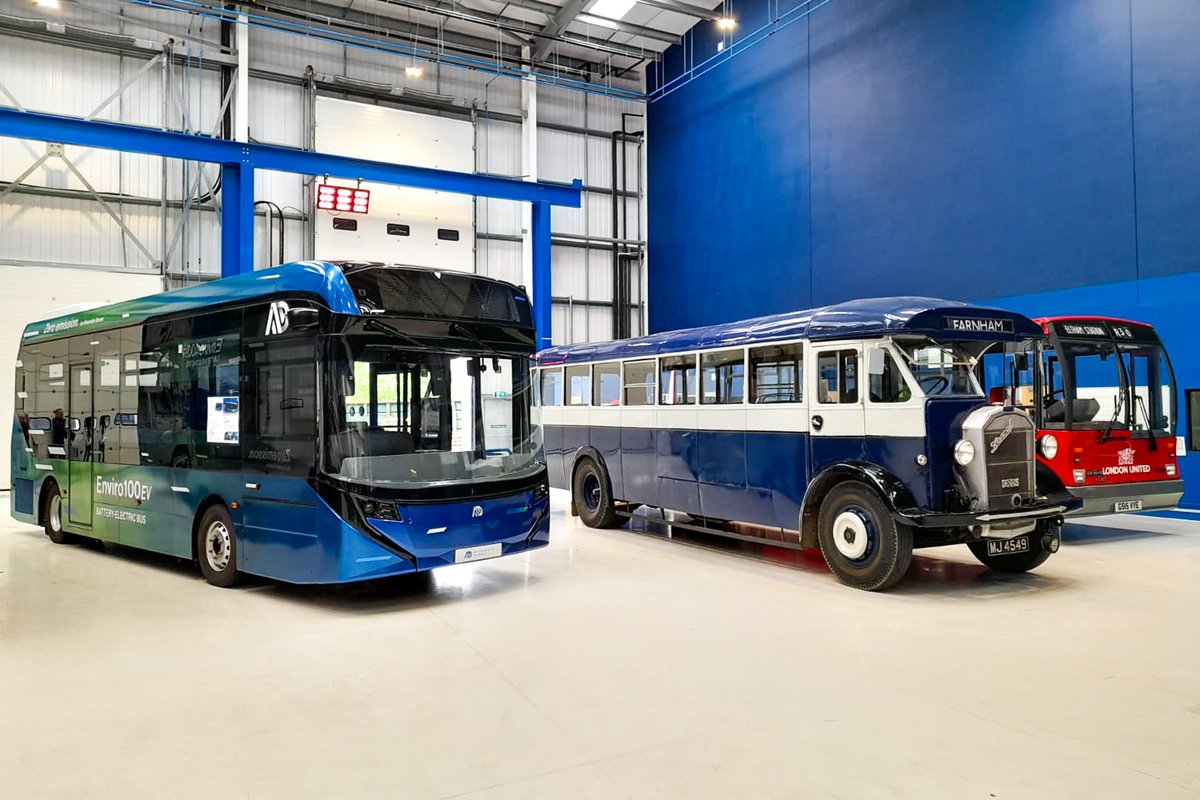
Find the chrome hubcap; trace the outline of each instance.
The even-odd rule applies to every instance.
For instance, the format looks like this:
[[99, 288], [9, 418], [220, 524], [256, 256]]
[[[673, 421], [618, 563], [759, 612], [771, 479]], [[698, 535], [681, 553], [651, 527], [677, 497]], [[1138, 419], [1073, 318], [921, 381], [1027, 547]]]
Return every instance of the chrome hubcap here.
[[56, 532], [61, 530], [61, 511], [62, 503], [61, 496], [56, 493], [50, 499], [48, 518], [50, 528]]
[[856, 511], [846, 510], [841, 513], [835, 518], [833, 528], [834, 533], [833, 537], [835, 545], [841, 554], [852, 561], [860, 559], [866, 554], [870, 543], [870, 535], [866, 524], [862, 518]]
[[232, 538], [229, 530], [223, 521], [216, 521], [210, 525], [205, 535], [205, 553], [208, 564], [215, 571], [219, 572], [224, 570], [229, 566], [232, 548]]

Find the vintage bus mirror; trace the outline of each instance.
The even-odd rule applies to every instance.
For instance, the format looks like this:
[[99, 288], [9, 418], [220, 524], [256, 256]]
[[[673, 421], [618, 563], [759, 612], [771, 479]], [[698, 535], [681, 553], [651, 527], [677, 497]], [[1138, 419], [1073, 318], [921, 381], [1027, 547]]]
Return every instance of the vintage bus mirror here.
[[296, 330], [310, 330], [317, 327], [320, 322], [320, 309], [312, 308], [298, 307], [289, 309], [288, 316], [290, 328]]
[[880, 376], [884, 374], [885, 368], [885, 354], [881, 347], [873, 347], [868, 349], [867, 354], [867, 371], [870, 376]]
[[1014, 358], [1014, 368], [1018, 373], [1023, 372], [1029, 369], [1029, 355], [1025, 352], [1018, 352]]

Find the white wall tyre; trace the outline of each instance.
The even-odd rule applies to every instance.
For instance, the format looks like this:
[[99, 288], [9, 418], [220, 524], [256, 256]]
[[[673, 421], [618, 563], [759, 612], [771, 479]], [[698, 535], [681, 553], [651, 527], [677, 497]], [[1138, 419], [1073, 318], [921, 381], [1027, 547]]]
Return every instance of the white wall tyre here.
[[210, 584], [223, 588], [232, 587], [240, 581], [241, 575], [237, 567], [238, 545], [234, 523], [224, 505], [218, 504], [209, 507], [201, 517], [197, 530], [196, 553], [202, 574]]
[[835, 487], [823, 500], [818, 519], [818, 538], [823, 557], [838, 581], [854, 588], [873, 591], [890, 588], [903, 578], [911, 562], [913, 548], [911, 528], [897, 524], [882, 499], [865, 484], [848, 481]]

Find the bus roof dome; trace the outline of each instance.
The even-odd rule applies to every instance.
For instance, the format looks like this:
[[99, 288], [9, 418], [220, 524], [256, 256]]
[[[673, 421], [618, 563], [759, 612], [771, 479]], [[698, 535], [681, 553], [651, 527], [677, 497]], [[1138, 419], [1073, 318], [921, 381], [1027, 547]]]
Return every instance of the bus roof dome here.
[[739, 347], [757, 343], [793, 339], [826, 340], [848, 338], [865, 338], [907, 334], [964, 339], [1017, 340], [1044, 336], [1042, 328], [1027, 317], [1013, 312], [938, 298], [903, 296], [860, 299], [809, 309], [610, 342], [551, 347], [538, 354], [539, 362], [548, 364], [647, 356], [725, 347]]

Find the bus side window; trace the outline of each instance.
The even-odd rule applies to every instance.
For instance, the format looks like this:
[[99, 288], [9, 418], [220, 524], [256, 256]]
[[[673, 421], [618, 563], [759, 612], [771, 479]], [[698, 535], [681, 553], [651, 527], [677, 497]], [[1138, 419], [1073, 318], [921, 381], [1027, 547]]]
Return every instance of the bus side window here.
[[619, 405], [621, 392], [620, 375], [620, 364], [615, 362], [594, 365], [594, 373], [593, 386], [595, 394], [593, 400], [593, 404], [599, 406], [614, 406]]
[[881, 352], [882, 356], [882, 371], [878, 374], [869, 374], [869, 398], [872, 403], [890, 403], [905, 402], [911, 398], [912, 394], [896, 362], [890, 352], [882, 348], [872, 348]]
[[801, 344], [792, 345], [772, 346], [750, 349], [750, 358], [752, 385], [752, 403], [786, 403], [803, 402], [802, 385], [803, 365]]
[[656, 362], [652, 360], [624, 362], [624, 405], [654, 405], [656, 391]]
[[745, 352], [741, 349], [703, 354], [701, 358], [702, 366], [702, 382], [701, 403], [706, 404], [742, 404], [744, 399]]
[[540, 375], [541, 385], [540, 395], [543, 406], [561, 406], [563, 402], [563, 373], [561, 368], [543, 368]]
[[661, 404], [668, 405], [694, 404], [696, 399], [696, 355], [665, 357], [660, 360], [661, 384]]
[[591, 405], [591, 365], [586, 365], [566, 367], [565, 374], [567, 390], [566, 394], [567, 404], [572, 406]]
[[856, 350], [848, 349], [844, 350], [823, 352], [818, 355], [817, 367], [818, 371], [818, 402], [822, 404], [849, 404], [858, 402], [858, 354]]

